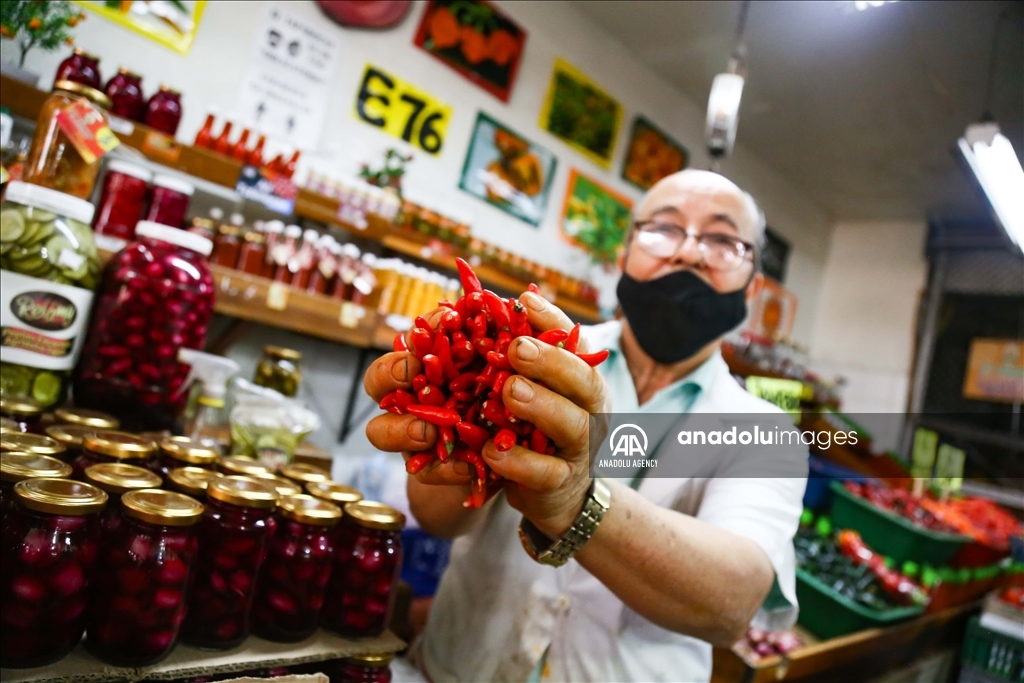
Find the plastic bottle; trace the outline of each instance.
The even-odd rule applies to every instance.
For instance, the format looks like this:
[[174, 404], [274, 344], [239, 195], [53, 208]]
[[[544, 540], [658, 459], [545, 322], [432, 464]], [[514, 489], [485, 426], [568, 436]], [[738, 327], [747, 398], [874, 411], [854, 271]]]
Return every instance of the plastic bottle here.
[[202, 383], [202, 391], [198, 400], [198, 407], [194, 415], [185, 426], [184, 435], [209, 447], [219, 449], [219, 441], [217, 437], [223, 431], [228, 422], [224, 409], [228, 382], [240, 369], [238, 364], [230, 359], [183, 347], [178, 354], [178, 361], [190, 366], [189, 374], [185, 382], [186, 388], [194, 379]]

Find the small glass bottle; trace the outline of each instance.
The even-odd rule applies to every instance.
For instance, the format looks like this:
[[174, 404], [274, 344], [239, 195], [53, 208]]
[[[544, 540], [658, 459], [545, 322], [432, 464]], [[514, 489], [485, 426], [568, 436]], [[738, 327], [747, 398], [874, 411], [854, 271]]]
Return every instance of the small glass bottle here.
[[248, 128], [244, 128], [237, 142], [231, 147], [230, 156], [234, 159], [244, 163], [248, 156], [249, 151], [247, 147], [250, 134], [250, 130]]
[[373, 638], [379, 636], [388, 626], [395, 599], [402, 554], [400, 533], [406, 521], [403, 514], [383, 504], [370, 501], [362, 501], [345, 505], [343, 520], [338, 528], [334, 555], [335, 563], [332, 578], [329, 582], [320, 625], [347, 638]]
[[236, 476], [224, 476], [210, 482], [207, 487], [206, 509], [199, 527], [199, 551], [196, 563], [196, 579], [191, 593], [187, 615], [182, 628], [182, 636], [185, 641], [197, 647], [216, 650], [228, 649], [241, 643], [248, 634], [256, 580], [263, 563], [269, 538], [272, 531], [272, 514], [280, 497], [272, 486], [252, 478]]
[[238, 262], [242, 246], [241, 231], [236, 225], [224, 224], [219, 226], [213, 249], [210, 255], [209, 262], [216, 265], [234, 269]]
[[176, 133], [182, 117], [182, 110], [180, 98], [180, 94], [165, 84], [161, 84], [160, 89], [150, 99], [146, 106], [145, 117], [145, 124], [154, 129], [165, 133], [173, 137]]
[[216, 153], [227, 156], [231, 154], [233, 146], [230, 140], [233, 124], [230, 120], [225, 122], [220, 134], [214, 142], [212, 148]]
[[316, 630], [324, 598], [324, 592], [332, 570], [333, 537], [332, 528], [341, 520], [342, 510], [332, 503], [306, 495], [294, 495], [281, 499], [278, 505], [276, 529], [269, 543], [266, 561], [259, 580], [253, 612], [254, 629], [257, 635], [276, 642], [296, 642], [307, 638]]
[[182, 228], [185, 222], [191, 199], [195, 189], [193, 185], [180, 179], [165, 175], [156, 175], [153, 179], [153, 185], [150, 195], [150, 201], [145, 220], [177, 228]]
[[306, 485], [306, 490], [309, 494], [321, 499], [330, 501], [338, 505], [344, 509], [345, 505], [363, 500], [363, 496], [360, 491], [352, 487], [330, 481], [324, 482], [313, 482]]
[[269, 279], [273, 278], [275, 268], [274, 253], [276, 245], [282, 240], [285, 226], [283, 222], [279, 220], [272, 220], [265, 224], [266, 242], [264, 262], [259, 273], [260, 276]]
[[261, 168], [263, 165], [263, 152], [266, 140], [265, 135], [260, 135], [255, 146], [248, 154], [246, 159], [246, 163], [257, 168]]
[[176, 647], [180, 626], [185, 616], [191, 572], [198, 549], [196, 525], [202, 517], [204, 506], [189, 496], [174, 492], [150, 489], [125, 493], [121, 499], [122, 523], [118, 529], [105, 538], [87, 617], [87, 648], [105, 663], [125, 667], [151, 666], [165, 657]]
[[166, 484], [168, 488], [191, 496], [199, 500], [204, 500], [206, 496], [206, 490], [209, 482], [225, 475], [219, 472], [194, 466], [176, 468], [169, 472]]
[[199, 132], [198, 130], [193, 146], [212, 149], [214, 142], [212, 132], [216, 118], [216, 114], [212, 111], [207, 113], [205, 121]]
[[148, 184], [152, 179], [152, 173], [135, 165], [119, 160], [113, 160], [108, 163], [103, 181], [103, 187], [94, 217], [93, 227], [98, 247], [107, 251], [117, 252], [135, 237], [135, 226], [142, 217], [146, 208]]
[[5, 396], [0, 398], [0, 415], [14, 421], [22, 432], [38, 434], [42, 434], [44, 430], [41, 424], [41, 420], [44, 408], [40, 402], [28, 397]]
[[60, 455], [61, 459], [72, 464], [81, 454], [85, 438], [96, 434], [102, 431], [88, 426], [63, 424], [55, 424], [46, 428], [46, 435], [65, 448], [65, 452]]
[[66, 478], [70, 477], [72, 470], [70, 465], [54, 457], [28, 453], [10, 452], [2, 452], [0, 456], [0, 512], [6, 515], [13, 498], [13, 489], [16, 483], [27, 479], [42, 478]]
[[392, 679], [390, 664], [395, 655], [390, 654], [367, 654], [348, 657], [341, 659], [330, 673], [330, 679], [336, 683], [390, 683]]
[[145, 105], [141, 82], [141, 77], [122, 66], [116, 75], [109, 80], [104, 88], [104, 92], [111, 100], [110, 114], [114, 115], [133, 121], [142, 122]]
[[95, 89], [101, 89], [102, 80], [99, 71], [99, 58], [86, 52], [81, 48], [76, 47], [70, 56], [63, 60], [59, 66], [55, 78], [55, 82], [65, 80], [76, 82]]
[[74, 468], [74, 477], [83, 481], [87, 467], [102, 463], [118, 463], [129, 464], [151, 470], [151, 460], [157, 449], [155, 442], [125, 432], [111, 431], [102, 431], [84, 438], [82, 453], [72, 464]]
[[276, 242], [270, 255], [275, 265], [273, 279], [277, 282], [286, 283], [290, 281], [291, 275], [289, 268], [289, 263], [296, 252], [298, 241], [302, 234], [302, 229], [296, 225], [290, 225], [285, 228], [282, 239]]
[[260, 476], [265, 475], [273, 475], [271, 468], [247, 456], [235, 455], [220, 458], [217, 464], [218, 469], [223, 473], [227, 475]]
[[289, 479], [296, 482], [301, 486], [305, 486], [311, 483], [319, 483], [331, 481], [331, 477], [329, 472], [319, 467], [304, 463], [293, 463], [280, 467], [280, 474]]
[[78, 425], [96, 430], [118, 430], [120, 425], [119, 420], [113, 416], [104, 412], [71, 406], [64, 406], [53, 412], [57, 424]]
[[266, 258], [266, 247], [264, 234], [255, 228], [244, 233], [244, 242], [240, 249], [236, 266], [238, 270], [249, 274], [260, 275]]
[[313, 267], [319, 235], [315, 230], [308, 229], [304, 231], [301, 244], [288, 264], [291, 286], [304, 291], [307, 288]]
[[30, 433], [16, 433], [0, 433], [0, 452], [18, 452], [49, 456], [64, 460], [66, 459], [64, 446], [55, 440], [47, 436]]
[[307, 287], [308, 291], [320, 294], [324, 294], [332, 288], [338, 265], [337, 255], [341, 250], [331, 235], [323, 235], [318, 242], [316, 255]]
[[288, 397], [293, 397], [297, 395], [302, 376], [301, 368], [299, 364], [301, 360], [301, 353], [295, 350], [269, 345], [264, 348], [264, 353], [257, 367], [253, 382], [257, 385], [273, 389]]
[[14, 485], [14, 507], [5, 514], [0, 545], [0, 612], [3, 616], [4, 628], [0, 629], [0, 666], [7, 668], [41, 667], [60, 660], [78, 644], [84, 630], [90, 584], [99, 549], [100, 531], [97, 516], [107, 503], [107, 495], [92, 485], [65, 479], [38, 478], [24, 480]]
[[86, 482], [106, 492], [109, 498], [108, 504], [100, 517], [101, 530], [106, 534], [113, 533], [121, 525], [122, 513], [120, 502], [123, 495], [129, 491], [156, 488], [162, 484], [160, 477], [150, 470], [138, 466], [119, 463], [101, 463], [85, 468], [84, 477]]
[[198, 441], [180, 436], [172, 436], [159, 441], [159, 454], [155, 470], [166, 483], [171, 470], [186, 467], [198, 467], [211, 470], [215, 468], [220, 455], [216, 450]]

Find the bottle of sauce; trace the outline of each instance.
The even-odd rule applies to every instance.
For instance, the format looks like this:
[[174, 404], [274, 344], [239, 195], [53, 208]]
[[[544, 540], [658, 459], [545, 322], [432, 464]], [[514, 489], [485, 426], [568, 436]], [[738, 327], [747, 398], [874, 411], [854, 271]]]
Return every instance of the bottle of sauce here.
[[299, 151], [295, 151], [283, 168], [283, 174], [286, 178], [291, 179], [296, 171], [297, 165], [301, 152]]
[[232, 121], [226, 121], [224, 125], [221, 133], [217, 139], [214, 146], [214, 150], [216, 153], [229, 156], [232, 152], [233, 147], [230, 141], [230, 138], [232, 130]]
[[303, 239], [301, 244], [294, 256], [289, 262], [289, 270], [291, 274], [290, 285], [304, 291], [308, 286], [318, 245], [319, 235], [315, 230], [307, 229], [303, 234]]
[[249, 128], [244, 128], [238, 141], [232, 149], [230, 154], [232, 158], [238, 161], [245, 162], [248, 156], [248, 149], [247, 149], [250, 132]]
[[81, 48], [76, 47], [70, 56], [61, 62], [56, 73], [55, 82], [64, 80], [68, 80], [82, 84], [98, 90], [102, 88], [102, 81], [99, 71], [99, 58], [86, 52]]
[[271, 257], [274, 263], [274, 272], [273, 279], [277, 282], [288, 283], [291, 279], [291, 274], [289, 270], [289, 263], [297, 251], [299, 239], [302, 235], [302, 229], [297, 225], [289, 225], [284, 231], [282, 240], [276, 243]]
[[332, 236], [323, 234], [318, 243], [314, 266], [311, 273], [307, 287], [308, 291], [320, 294], [326, 293], [333, 284], [338, 265], [337, 256], [340, 252], [340, 247]]
[[142, 122], [145, 102], [141, 85], [141, 77], [122, 66], [116, 75], [109, 80], [104, 89], [105, 94], [110, 98], [112, 104], [109, 113], [129, 120]]
[[214, 241], [213, 249], [208, 259], [210, 263], [229, 268], [236, 268], [242, 244], [241, 231], [239, 227], [229, 224], [224, 224], [219, 226], [216, 239]]
[[283, 238], [283, 233], [285, 229], [284, 223], [279, 220], [272, 220], [264, 225], [265, 243], [265, 254], [264, 261], [258, 274], [265, 278], [272, 279], [274, 274], [275, 264], [273, 257], [275, 247]]
[[210, 149], [213, 145], [213, 127], [215, 122], [216, 116], [214, 112], [210, 110], [207, 114], [204, 124], [197, 134], [194, 142], [194, 146]]
[[377, 259], [376, 255], [371, 253], [367, 253], [356, 263], [357, 273], [353, 281], [353, 287], [351, 299], [352, 303], [362, 306], [378, 284], [374, 272], [374, 266]]
[[266, 259], [266, 246], [264, 234], [262, 230], [262, 223], [257, 222], [253, 229], [245, 232], [237, 263], [237, 269], [249, 274], [260, 275]]
[[145, 124], [170, 136], [174, 136], [182, 118], [182, 110], [179, 92], [175, 91], [165, 84], [161, 84], [160, 89], [150, 99], [146, 107]]
[[341, 246], [341, 255], [339, 260], [338, 273], [332, 293], [333, 298], [343, 301], [351, 301], [353, 283], [358, 271], [357, 262], [360, 256], [360, 250], [353, 244], [347, 243]]
[[255, 147], [247, 155], [246, 162], [250, 165], [260, 169], [263, 165], [263, 152], [266, 139], [264, 135], [261, 134], [258, 139]]

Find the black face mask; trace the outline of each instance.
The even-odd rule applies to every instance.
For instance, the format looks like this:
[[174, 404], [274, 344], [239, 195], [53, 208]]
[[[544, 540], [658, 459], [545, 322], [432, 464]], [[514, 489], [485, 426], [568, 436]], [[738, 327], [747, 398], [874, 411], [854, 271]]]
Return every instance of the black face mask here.
[[692, 356], [706, 345], [739, 325], [746, 317], [745, 288], [726, 294], [719, 293], [691, 271], [681, 270], [651, 281], [638, 281], [624, 273], [617, 286], [617, 294], [620, 305], [641, 348], [656, 361], [663, 364], [672, 364]]

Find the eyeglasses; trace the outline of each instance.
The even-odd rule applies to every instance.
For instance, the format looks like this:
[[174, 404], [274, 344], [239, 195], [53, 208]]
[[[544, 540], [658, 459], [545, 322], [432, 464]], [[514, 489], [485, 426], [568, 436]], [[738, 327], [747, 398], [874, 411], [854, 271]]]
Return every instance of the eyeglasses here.
[[691, 232], [674, 223], [654, 221], [636, 221], [634, 225], [636, 241], [644, 251], [657, 258], [670, 258], [677, 254], [689, 237], [694, 237], [703, 261], [708, 268], [725, 271], [738, 269], [746, 262], [753, 262], [754, 245], [733, 236], [721, 233], [703, 233]]

